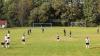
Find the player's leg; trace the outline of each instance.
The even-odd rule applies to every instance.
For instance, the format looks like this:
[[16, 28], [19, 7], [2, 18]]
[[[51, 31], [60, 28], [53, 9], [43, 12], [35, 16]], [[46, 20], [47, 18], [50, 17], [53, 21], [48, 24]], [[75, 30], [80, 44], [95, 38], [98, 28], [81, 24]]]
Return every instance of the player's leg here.
[[89, 43], [86, 43], [86, 48], [89, 48]]
[[7, 44], [7, 48], [9, 48], [10, 47], [10, 43], [8, 42]]
[[89, 48], [90, 47], [88, 42], [87, 48]]
[[64, 33], [64, 36], [66, 36], [66, 33]]
[[71, 33], [70, 36], [71, 38]]
[[87, 44], [86, 47], [87, 49]]
[[4, 47], [4, 42], [1, 42], [1, 46]]
[[5, 48], [8, 48], [7, 43], [5, 43]]

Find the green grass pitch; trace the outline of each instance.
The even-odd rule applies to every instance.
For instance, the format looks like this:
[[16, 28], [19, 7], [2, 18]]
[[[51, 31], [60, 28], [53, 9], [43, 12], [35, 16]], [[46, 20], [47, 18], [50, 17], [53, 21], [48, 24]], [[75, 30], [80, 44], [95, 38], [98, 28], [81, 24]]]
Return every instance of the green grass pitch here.
[[[32, 29], [32, 31], [31, 35], [28, 36], [27, 34], [26, 38], [27, 36], [26, 43], [24, 46], [21, 42], [21, 38], [23, 33], [28, 31], [26, 30], [30, 28], [10, 28], [4, 29], [0, 29], [0, 41], [2, 41], [4, 37], [4, 36], [7, 32], [8, 29], [11, 31], [11, 43], [10, 48], [2, 48], [0, 44], [0, 56], [100, 56], [100, 34], [97, 34], [96, 31], [97, 28], [95, 27], [91, 27], [87, 28], [83, 27], [54, 27], [50, 28], [45, 28], [45, 32], [43, 33], [42, 33], [40, 28], [36, 28]], [[90, 46], [90, 48], [89, 49], [85, 48], [85, 37], [88, 36], [89, 36], [91, 41]], [[60, 39], [59, 43], [56, 38], [57, 32], [59, 33], [61, 41]], [[67, 33], [67, 34], [66, 38], [63, 33], [63, 28], [65, 28]], [[72, 32], [72, 36], [70, 39], [69, 35], [69, 31], [71, 30]]]

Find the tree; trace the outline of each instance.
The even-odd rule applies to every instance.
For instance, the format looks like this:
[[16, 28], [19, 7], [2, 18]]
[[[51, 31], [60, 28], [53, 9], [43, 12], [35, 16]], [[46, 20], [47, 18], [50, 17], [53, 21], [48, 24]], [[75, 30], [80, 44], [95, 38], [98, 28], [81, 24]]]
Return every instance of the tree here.
[[4, 0], [0, 0], [0, 18], [3, 18], [4, 13], [3, 15], [4, 12], [3, 11], [4, 4]]
[[23, 26], [27, 24], [28, 23], [24, 21], [28, 21], [28, 18], [30, 14], [30, 10], [31, 11], [33, 7], [32, 4], [33, 6], [32, 0], [20, 0], [19, 5], [19, 10], [18, 15], [19, 13], [18, 19], [20, 23], [21, 26]]
[[[91, 23], [91, 26], [95, 18], [93, 18], [93, 0], [85, 0], [84, 3], [84, 12], [85, 20], [87, 24], [88, 27]], [[88, 24], [89, 24], [89, 25], [88, 26]]]
[[31, 11], [30, 16], [30, 20], [31, 22], [29, 23], [35, 22], [39, 23], [39, 22], [43, 23], [47, 21], [48, 19], [48, 15], [47, 14], [49, 13], [47, 13], [49, 9], [49, 3], [47, 2], [45, 2], [41, 4], [41, 6], [36, 7]]
[[38, 12], [39, 8], [37, 7], [33, 9], [32, 9], [30, 13], [29, 20], [29, 24], [30, 26], [32, 22], [37, 22], [38, 21], [38, 17], [39, 13]]
[[95, 20], [94, 20], [97, 25], [100, 25], [100, 0], [94, 0], [94, 6], [93, 10], [95, 10], [93, 12], [95, 16]]
[[10, 3], [6, 3], [8, 4], [4, 6], [9, 6], [5, 8], [7, 9], [6, 14], [8, 21], [10, 27], [14, 26], [16, 22], [16, 20], [18, 17], [18, 0], [13, 0], [15, 1], [11, 0], [8, 2]]

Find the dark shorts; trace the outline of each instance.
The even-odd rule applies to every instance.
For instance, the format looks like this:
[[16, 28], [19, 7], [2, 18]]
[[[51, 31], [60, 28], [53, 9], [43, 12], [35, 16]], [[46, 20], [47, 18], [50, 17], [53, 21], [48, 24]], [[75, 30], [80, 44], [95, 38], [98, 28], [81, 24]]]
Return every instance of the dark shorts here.
[[56, 39], [61, 39], [59, 37]]
[[7, 38], [10, 39], [10, 37]]
[[10, 45], [10, 43], [7, 43], [7, 45]]
[[6, 43], [2, 42], [1, 41], [1, 45], [4, 45]]
[[25, 39], [23, 39], [22, 42], [25, 42]]
[[89, 43], [86, 43], [86, 45], [89, 45]]

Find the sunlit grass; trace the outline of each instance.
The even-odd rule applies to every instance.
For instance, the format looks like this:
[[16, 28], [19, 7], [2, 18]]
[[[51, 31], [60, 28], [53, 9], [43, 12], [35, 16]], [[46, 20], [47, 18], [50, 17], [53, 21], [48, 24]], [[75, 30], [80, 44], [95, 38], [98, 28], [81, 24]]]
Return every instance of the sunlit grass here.
[[[42, 33], [40, 28], [32, 28], [32, 32], [31, 35], [28, 36], [27, 34], [26, 38], [27, 36], [26, 43], [24, 46], [21, 42], [21, 37], [23, 33], [27, 33], [27, 29], [30, 29], [28, 28], [14, 28], [4, 29], [0, 29], [0, 41], [2, 41], [4, 36], [7, 32], [7, 30], [10, 30], [11, 32], [11, 44], [10, 48], [2, 48], [0, 45], [0, 56], [100, 56], [100, 34], [97, 34], [96, 32], [96, 28], [94, 27], [87, 28], [83, 27], [85, 28], [81, 27], [55, 27], [51, 28], [45, 28], [45, 32], [43, 33]], [[91, 41], [90, 48], [88, 49], [85, 48], [85, 37], [88, 36], [89, 36]], [[56, 36], [58, 32], [60, 36], [60, 39], [62, 39], [58, 42], [57, 43]], [[66, 28], [67, 36], [65, 36], [67, 37], [63, 36], [63, 28]], [[70, 39], [69, 35], [69, 31], [71, 30], [72, 32], [72, 36]]]

